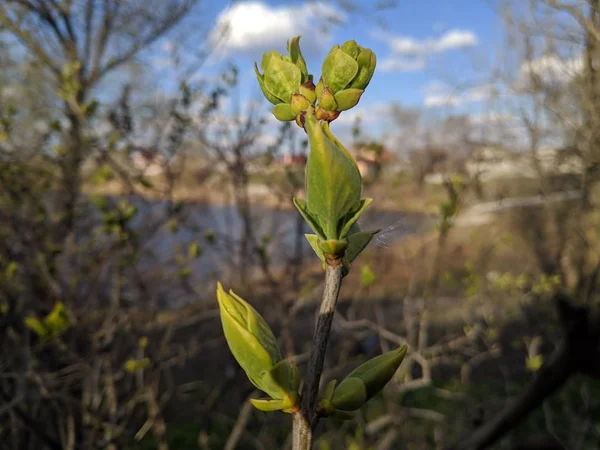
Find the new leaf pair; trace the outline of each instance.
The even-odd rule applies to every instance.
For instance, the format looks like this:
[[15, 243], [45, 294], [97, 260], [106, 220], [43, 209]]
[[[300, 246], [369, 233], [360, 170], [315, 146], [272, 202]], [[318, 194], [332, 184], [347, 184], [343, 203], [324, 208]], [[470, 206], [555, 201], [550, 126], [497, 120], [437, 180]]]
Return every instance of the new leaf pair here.
[[259, 313], [248, 303], [232, 291], [226, 293], [218, 282], [217, 295], [224, 334], [231, 352], [250, 380], [256, 387], [267, 394], [270, 398], [262, 399], [251, 399], [252, 404], [258, 409], [265, 411], [282, 410], [286, 412], [294, 412], [298, 406], [300, 378], [298, 370], [295, 364], [283, 360], [273, 332]]
[[356, 222], [371, 203], [371, 199], [361, 199], [362, 183], [361, 175], [355, 160], [331, 132], [327, 122], [319, 122], [314, 114], [305, 114], [305, 129], [309, 139], [310, 149], [306, 169], [306, 201], [294, 198], [294, 204], [315, 233], [305, 236], [315, 252], [324, 263], [330, 257], [343, 259], [347, 271], [352, 262], [368, 244], [376, 231], [362, 232]]

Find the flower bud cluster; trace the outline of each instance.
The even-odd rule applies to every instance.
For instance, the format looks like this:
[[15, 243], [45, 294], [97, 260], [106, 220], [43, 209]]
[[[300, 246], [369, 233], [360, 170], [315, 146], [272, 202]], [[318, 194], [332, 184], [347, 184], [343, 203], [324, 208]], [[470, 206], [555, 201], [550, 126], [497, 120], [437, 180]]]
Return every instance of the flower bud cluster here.
[[356, 106], [373, 75], [376, 64], [376, 56], [371, 50], [360, 46], [353, 40], [346, 42], [341, 46], [335, 44], [323, 62], [321, 78], [315, 87], [313, 76], [309, 73], [299, 45], [300, 36], [297, 36], [287, 43], [288, 55], [283, 55], [276, 51], [270, 51], [264, 54], [260, 66], [262, 73], [255, 62], [255, 71], [261, 89], [266, 98], [274, 105], [272, 112], [279, 121], [295, 121], [300, 127], [304, 127], [301, 117], [303, 113], [310, 112], [315, 114], [318, 120], [330, 122], [336, 119], [342, 112]]

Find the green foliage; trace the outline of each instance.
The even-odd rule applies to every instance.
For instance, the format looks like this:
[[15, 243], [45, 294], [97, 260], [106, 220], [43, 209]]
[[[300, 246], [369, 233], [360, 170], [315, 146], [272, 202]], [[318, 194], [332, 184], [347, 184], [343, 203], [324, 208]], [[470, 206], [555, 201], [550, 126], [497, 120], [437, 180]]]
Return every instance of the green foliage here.
[[510, 272], [501, 273], [493, 272], [488, 276], [490, 283], [490, 287], [492, 291], [504, 294], [517, 295], [529, 292], [538, 295], [549, 294], [555, 291], [561, 284], [561, 278], [559, 274], [553, 275], [540, 274], [537, 278], [528, 275], [524, 273], [516, 275]]
[[358, 210], [361, 205], [361, 178], [356, 163], [350, 154], [344, 149], [331, 140], [313, 115], [308, 115], [305, 125], [309, 140], [310, 148], [306, 170], [306, 205], [308, 211], [315, 221], [319, 224], [325, 239], [342, 239], [341, 231], [345, 223], [341, 222], [347, 215]]
[[373, 285], [377, 280], [377, 276], [372, 269], [370, 265], [364, 263], [361, 267], [360, 281], [362, 288], [367, 288]]
[[280, 120], [293, 120], [294, 117], [288, 118], [284, 118], [290, 109], [290, 103], [292, 98], [292, 94], [298, 92], [300, 85], [309, 79], [306, 64], [300, 50], [299, 43], [300, 35], [288, 42], [289, 56], [284, 56], [275, 51], [270, 51], [264, 54], [262, 58], [260, 67], [264, 73], [261, 74], [255, 62], [255, 72], [261, 89], [266, 98], [275, 105], [278, 112], [273, 111], [276, 117]]
[[13, 280], [14, 280], [19, 268], [18, 264], [14, 261], [10, 261], [1, 269], [3, 269], [0, 273], [0, 282], [2, 281], [9, 282]]
[[466, 262], [464, 267], [466, 274], [462, 279], [462, 283], [465, 289], [465, 293], [469, 296], [473, 296], [477, 294], [480, 290], [483, 285], [483, 279], [479, 273], [475, 269], [475, 265], [471, 262]]
[[[306, 201], [294, 198], [294, 203], [300, 213], [313, 230], [317, 238], [307, 237], [316, 254], [325, 262], [327, 256], [335, 259], [342, 258], [347, 248], [352, 244], [353, 253], [345, 262], [347, 272], [351, 261], [364, 249], [375, 232], [350, 238], [360, 230], [354, 225], [370, 203], [370, 199], [361, 200], [362, 180], [355, 160], [329, 129], [328, 122], [338, 117], [340, 112], [355, 106], [374, 73], [376, 62], [375, 56], [371, 50], [362, 48], [354, 40], [333, 48], [323, 63], [322, 77], [317, 87], [313, 84], [299, 46], [299, 35], [288, 42], [289, 56], [284, 56], [275, 51], [269, 51], [263, 55], [260, 66], [262, 74], [255, 62], [255, 70], [259, 84], [266, 98], [275, 105], [273, 112], [278, 119], [285, 121], [296, 119], [297, 124], [304, 128], [308, 136], [310, 148], [306, 169]], [[318, 100], [318, 107], [313, 107]]]
[[194, 241], [189, 244], [188, 249], [188, 254], [190, 258], [198, 259], [202, 254], [203, 252], [198, 242]]
[[139, 348], [144, 349], [146, 349], [148, 345], [148, 338], [144, 336], [145, 337], [141, 337], [138, 341], [138, 344]]
[[124, 370], [130, 373], [134, 373], [145, 370], [149, 366], [151, 362], [149, 358], [143, 358], [141, 359], [131, 359], [127, 360], [124, 364]]
[[369, 49], [364, 48], [357, 44], [355, 40], [350, 40], [340, 46], [336, 45], [332, 48], [323, 63], [322, 74], [323, 85], [330, 88], [336, 94], [345, 89], [365, 89], [368, 85], [374, 73], [376, 64], [376, 58], [374, 53]]
[[542, 366], [544, 361], [543, 355], [539, 354], [535, 355], [526, 357], [526, 366], [527, 370], [531, 372], [535, 372], [539, 370]]
[[[294, 199], [294, 204], [315, 233], [317, 239], [306, 236], [321, 261], [325, 261], [326, 253], [335, 257], [343, 256], [346, 250], [352, 245], [352, 251], [346, 259], [347, 267], [366, 246], [376, 231], [354, 236], [360, 229], [355, 223], [371, 203], [371, 199], [360, 199], [361, 191], [361, 177], [353, 157], [347, 151], [332, 135], [326, 123], [319, 124], [314, 116], [306, 116], [306, 129], [309, 137], [310, 149], [306, 171], [306, 184], [307, 200]], [[333, 171], [328, 168], [337, 167]]]
[[[283, 56], [275, 51], [265, 53], [261, 61], [262, 74], [255, 62], [255, 72], [263, 94], [274, 105], [273, 114], [281, 121], [295, 120], [306, 132], [310, 149], [306, 169], [306, 200], [292, 199], [296, 208], [315, 233], [306, 235], [307, 240], [323, 264], [343, 264], [342, 275], [347, 274], [353, 261], [366, 247], [377, 231], [361, 231], [358, 220], [371, 203], [371, 199], [361, 199], [362, 179], [355, 160], [331, 131], [328, 123], [338, 117], [340, 112], [351, 108], [357, 104], [375, 70], [376, 58], [371, 50], [362, 48], [354, 40], [333, 48], [323, 63], [323, 74], [318, 86], [314, 86], [299, 48], [299, 36], [288, 42], [289, 56]], [[231, 352], [250, 380], [256, 387], [268, 394], [269, 398], [250, 400], [255, 407], [264, 411], [282, 410], [286, 412], [298, 411], [298, 390], [300, 379], [297, 367], [282, 359], [275, 337], [263, 318], [246, 302], [231, 291], [227, 295], [219, 282], [217, 293], [224, 333]], [[322, 415], [349, 418], [348, 412], [359, 408], [382, 389], [391, 379], [408, 351], [405, 346], [374, 358], [358, 367], [336, 387], [335, 379], [329, 386], [319, 408]], [[378, 278], [368, 266], [363, 266], [361, 276], [363, 286], [371, 286]], [[350, 449], [360, 444], [350, 442]]]
[[361, 232], [357, 224], [353, 231], [345, 241], [327, 241], [321, 242], [320, 238], [316, 235], [310, 234], [306, 234], [305, 237], [311, 246], [312, 249], [322, 262], [324, 264], [326, 264], [326, 260], [325, 255], [327, 248], [324, 244], [334, 242], [346, 242], [342, 260], [344, 267], [344, 276], [348, 274], [352, 263], [357, 256], [364, 250], [371, 240], [374, 235], [379, 232], [379, 230], [373, 231]]
[[114, 174], [110, 166], [106, 165], [101, 165], [95, 169], [90, 176], [90, 182], [93, 184], [101, 185], [113, 179], [114, 178]]
[[58, 92], [59, 97], [67, 101], [72, 98], [75, 97], [81, 88], [79, 76], [81, 65], [79, 61], [76, 61], [67, 63], [62, 66], [61, 81], [61, 85]]
[[454, 225], [454, 221], [459, 212], [460, 206], [460, 196], [466, 187], [466, 182], [463, 177], [457, 174], [453, 174], [444, 184], [446, 188], [447, 198], [438, 204], [440, 220], [437, 226], [441, 235], [445, 236]]
[[226, 293], [219, 282], [217, 290], [217, 297], [219, 304], [223, 329], [229, 347], [233, 355], [250, 380], [256, 387], [269, 395], [269, 399], [253, 399], [252, 403], [255, 407], [264, 411], [283, 410], [290, 413], [295, 408], [298, 401], [297, 390], [300, 384], [300, 379], [297, 367], [293, 364], [283, 360], [275, 338], [269, 326], [255, 309], [248, 303], [232, 291]]
[[191, 268], [187, 267], [188, 266], [184, 266], [180, 268], [178, 272], [178, 276], [181, 280], [185, 280], [189, 278], [191, 276], [192, 272]]
[[34, 316], [29, 316], [24, 319], [25, 325], [38, 336], [41, 340], [46, 341], [51, 340], [61, 335], [68, 329], [71, 322], [68, 311], [62, 302], [57, 302], [50, 313], [41, 319]]
[[366, 402], [383, 389], [392, 378], [406, 355], [407, 346], [402, 346], [392, 351], [382, 354], [362, 364], [352, 372], [337, 386], [335, 380], [329, 383], [325, 395], [320, 404], [323, 415], [333, 415], [340, 412], [354, 411], [362, 407]]
[[215, 232], [211, 229], [207, 229], [204, 233], [204, 238], [207, 242], [208, 244], [213, 245], [215, 244], [217, 240]]

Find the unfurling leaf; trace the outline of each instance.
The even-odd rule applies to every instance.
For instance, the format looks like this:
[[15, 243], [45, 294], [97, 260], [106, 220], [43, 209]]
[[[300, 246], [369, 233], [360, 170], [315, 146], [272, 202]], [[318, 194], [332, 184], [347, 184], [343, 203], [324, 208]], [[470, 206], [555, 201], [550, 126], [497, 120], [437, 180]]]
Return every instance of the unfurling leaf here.
[[62, 302], [57, 302], [51, 312], [42, 319], [32, 316], [25, 318], [24, 323], [30, 329], [41, 339], [51, 339], [56, 337], [65, 332], [68, 328], [70, 324], [70, 318], [67, 310]]
[[364, 405], [367, 401], [384, 388], [387, 383], [391, 380], [406, 354], [407, 350], [406, 345], [399, 348], [376, 357], [368, 361], [360, 366], [352, 372], [336, 387], [331, 398], [331, 405], [335, 410], [349, 411], [353, 411], [358, 409]]
[[130, 359], [125, 362], [124, 367], [125, 371], [131, 373], [135, 373], [143, 370], [150, 365], [150, 358], [143, 358], [141, 359]]
[[326, 239], [340, 239], [340, 232], [344, 225], [341, 220], [349, 214], [359, 209], [361, 205], [361, 177], [354, 160], [348, 152], [329, 138], [313, 114], [307, 114], [305, 123], [310, 145], [306, 171], [306, 207], [309, 215], [320, 224]]
[[[290, 103], [292, 94], [297, 93], [301, 84], [309, 81], [309, 76], [305, 62], [300, 50], [299, 44], [300, 36], [295, 36], [288, 45], [289, 56], [283, 56], [278, 52], [273, 50], [265, 53], [262, 58], [260, 66], [263, 72], [262, 75], [256, 63], [255, 64], [255, 71], [260, 88], [267, 99], [274, 105]], [[285, 113], [281, 110], [273, 110], [274, 113], [278, 119], [286, 121], [291, 119], [279, 117], [287, 117], [287, 109]]]
[[245, 372], [250, 381], [259, 389], [268, 394], [270, 398], [253, 400], [252, 404], [259, 409], [266, 411], [282, 410], [286, 412], [293, 412], [296, 408], [299, 397], [297, 391], [300, 381], [298, 369], [295, 365], [287, 361], [283, 360], [275, 338], [270, 328], [259, 313], [248, 303], [232, 291], [227, 293], [223, 290], [222, 285], [218, 282], [217, 293], [223, 330], [229, 347], [235, 359]]
[[25, 318], [24, 322], [26, 326], [36, 334], [40, 338], [44, 338], [47, 336], [48, 332], [41, 320], [33, 316], [30, 316]]

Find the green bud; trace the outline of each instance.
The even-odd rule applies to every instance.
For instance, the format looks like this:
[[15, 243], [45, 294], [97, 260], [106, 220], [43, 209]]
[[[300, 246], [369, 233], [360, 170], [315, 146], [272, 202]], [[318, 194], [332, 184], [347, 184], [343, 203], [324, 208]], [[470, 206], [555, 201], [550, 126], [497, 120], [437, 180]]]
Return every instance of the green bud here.
[[223, 289], [222, 285], [218, 282], [217, 289], [217, 296], [222, 324], [227, 343], [235, 359], [244, 370], [249, 379], [256, 387], [269, 395], [270, 399], [256, 400], [256, 408], [270, 410], [293, 410], [298, 400], [299, 375], [296, 366], [282, 359], [276, 340], [269, 326], [254, 308], [231, 290], [227, 294]]
[[319, 405], [317, 408], [317, 412], [320, 416], [329, 417], [331, 416], [345, 420], [353, 418], [352, 414], [347, 412], [335, 409], [332, 403], [332, 399], [336, 385], [337, 385], [337, 380], [332, 380], [327, 384], [323, 398], [319, 401]]
[[359, 231], [360, 231], [357, 222], [360, 217], [368, 208], [372, 202], [372, 199], [364, 199], [360, 201], [359, 208], [344, 218], [343, 222], [343, 226], [340, 232], [340, 238], [344, 238]]
[[348, 86], [354, 78], [358, 72], [359, 67], [357, 62], [337, 45], [332, 48], [332, 49], [324, 61], [322, 67], [322, 75], [324, 86], [329, 87], [335, 94]]
[[376, 55], [369, 49], [363, 49], [359, 55], [357, 59], [359, 66], [359, 71], [355, 78], [353, 79], [348, 88], [365, 89], [369, 83], [374, 73], [376, 65]]
[[374, 235], [378, 233], [381, 230], [376, 230], [374, 231], [370, 231], [358, 232], [351, 234], [348, 238], [348, 245], [345, 252], [344, 256], [344, 260], [348, 265], [348, 269], [350, 265], [358, 256], [368, 245]]
[[330, 401], [331, 405], [335, 410], [350, 411], [356, 410], [363, 406], [367, 401], [384, 388], [387, 383], [391, 380], [406, 354], [407, 350], [407, 345], [378, 356], [361, 365], [347, 376], [335, 389]]
[[315, 92], [317, 96], [318, 98], [318, 96], [324, 87], [323, 81], [322, 77], [321, 77], [318, 82], [315, 88]]
[[285, 412], [296, 412], [299, 408], [299, 398], [298, 389], [300, 385], [300, 375], [296, 365], [287, 361], [281, 361], [268, 372], [264, 374], [260, 381], [260, 387], [255, 383], [258, 388], [269, 394], [272, 398], [260, 399], [250, 399], [251, 403], [258, 409], [264, 411], [271, 411], [282, 410]]
[[[291, 95], [297, 90], [301, 82], [301, 73], [297, 66], [287, 61], [280, 55], [278, 57], [272, 55], [261, 78], [255, 66], [260, 86], [268, 100], [273, 103], [289, 103], [291, 99]], [[277, 98], [276, 102], [271, 101], [272, 97]]]
[[255, 73], [257, 77], [259, 84], [260, 87], [263, 94], [267, 99], [270, 103], [275, 104], [282, 103], [282, 100], [278, 98], [273, 94], [272, 94], [266, 86], [264, 81], [264, 77], [260, 72], [255, 62]]
[[273, 115], [280, 121], [290, 121], [295, 119], [295, 115], [292, 110], [291, 104], [280, 103], [280, 104], [275, 105], [272, 111]]
[[299, 91], [299, 93], [305, 97], [311, 104], [314, 104], [317, 98], [317, 95], [315, 91], [315, 86], [311, 78], [304, 83], [300, 86]]
[[[371, 203], [371, 199], [360, 200], [361, 188], [360, 174], [354, 159], [331, 132], [327, 123], [318, 124], [316, 116], [307, 113], [304, 117], [306, 130], [310, 141], [310, 150], [306, 171], [306, 201], [294, 198], [294, 204], [315, 233], [318, 240], [311, 242], [307, 235], [312, 247], [320, 258], [324, 260], [323, 253], [336, 256], [342, 255], [347, 246], [353, 248], [347, 261], [348, 266], [367, 245], [375, 232], [371, 232], [352, 238], [360, 229], [356, 223]], [[338, 245], [337, 241], [344, 241], [344, 245]], [[337, 170], [330, 170], [333, 166]]]
[[307, 68], [306, 63], [303, 57], [300, 49], [299, 42], [301, 36], [297, 36], [287, 43], [287, 49], [290, 54], [290, 58], [292, 63], [293, 63], [300, 69], [302, 78], [301, 79], [302, 83], [306, 82], [309, 78], [309, 76]]
[[357, 59], [361, 51], [361, 47], [359, 46], [355, 40], [350, 40], [341, 45], [341, 49], [347, 54], [355, 60]]
[[323, 241], [318, 235], [312, 234], [305, 234], [305, 237], [315, 253], [324, 265], [324, 269], [326, 262], [326, 253], [335, 257], [341, 253], [342, 248], [336, 249], [331, 247], [333, 242], [341, 242], [346, 244], [343, 248], [343, 255], [342, 262], [344, 267], [343, 276], [348, 275], [352, 263], [358, 256], [368, 245], [374, 235], [378, 233], [380, 230], [362, 232], [357, 225], [351, 234], [346, 239], [338, 241]]
[[332, 111], [337, 109], [337, 104], [333, 93], [329, 87], [325, 87], [325, 88], [321, 90], [320, 94], [318, 96], [318, 105], [325, 110]]
[[338, 239], [343, 224], [341, 220], [351, 213], [359, 209], [361, 205], [361, 177], [354, 159], [344, 147], [327, 135], [331, 135], [327, 123], [319, 124], [316, 117], [312, 114], [306, 114], [305, 119], [305, 129], [309, 137], [310, 149], [306, 169], [306, 207], [308, 214], [315, 218], [315, 222], [319, 224], [325, 239]]
[[[324, 264], [326, 262], [325, 258], [324, 253], [319, 244], [320, 240], [319, 236], [312, 234], [305, 234], [305, 237], [308, 242], [315, 253]], [[323, 265], [323, 268], [325, 268], [325, 265]]]
[[264, 372], [268, 371], [278, 362], [282, 359], [275, 337], [268, 325], [260, 315], [251, 305], [231, 291], [227, 294], [219, 282], [217, 288], [217, 296], [224, 333], [228, 344], [233, 355], [244, 370], [251, 376], [257, 378]]
[[307, 98], [300, 94], [293, 94], [291, 100], [291, 112], [294, 118], [303, 111], [307, 111], [311, 107], [311, 103]]
[[323, 241], [319, 240], [318, 243], [319, 248], [323, 251], [324, 256], [330, 256], [334, 258], [342, 258], [348, 245], [348, 240], [343, 239], [341, 240], [325, 240]]
[[276, 51], [270, 51], [265, 53], [262, 58], [260, 67], [264, 73], [261, 74], [255, 62], [255, 71], [261, 90], [269, 102], [276, 105], [280, 103], [290, 103], [292, 94], [298, 92], [300, 84], [306, 82], [309, 78], [306, 65], [301, 53], [299, 45], [300, 35], [288, 42], [289, 56], [284, 56]]
[[354, 41], [348, 41], [341, 46], [337, 45], [333, 47], [324, 61], [322, 69], [322, 76], [324, 85], [329, 87], [335, 94], [347, 88], [360, 89], [364, 90], [369, 83], [373, 75], [376, 64], [376, 58], [374, 53], [370, 49], [366, 49], [360, 46]]
[[360, 98], [364, 91], [365, 90], [359, 89], [345, 89], [335, 94], [335, 100], [337, 104], [337, 109], [340, 111], [344, 111], [353, 108], [359, 102]]

